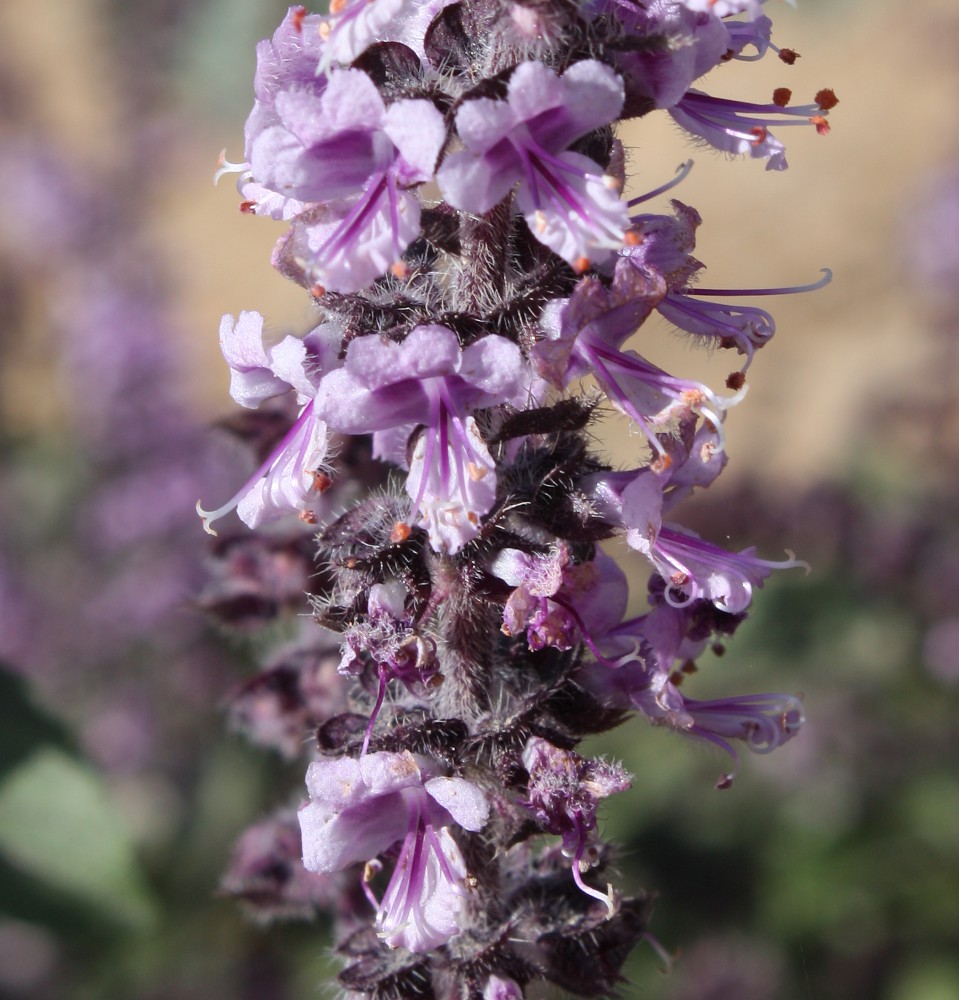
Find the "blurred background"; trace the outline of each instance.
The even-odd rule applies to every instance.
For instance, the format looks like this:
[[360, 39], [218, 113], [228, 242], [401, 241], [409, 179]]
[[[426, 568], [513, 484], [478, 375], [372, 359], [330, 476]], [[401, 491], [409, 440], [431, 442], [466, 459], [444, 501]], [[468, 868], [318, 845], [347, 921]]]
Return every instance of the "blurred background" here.
[[[274, 224], [240, 215], [231, 183], [211, 186], [218, 150], [242, 159], [242, 125], [251, 103], [255, 41], [271, 34], [286, 5], [265, 0], [6, 0], [0, 4], [0, 457], [0, 997], [161, 1000], [310, 997], [332, 972], [324, 921], [251, 923], [221, 882], [238, 835], [267, 810], [298, 800], [304, 765], [250, 746], [226, 725], [226, 707], [265, 651], [296, 629], [294, 618], [252, 638], [211, 627], [199, 610], [222, 553], [211, 552], [192, 505], [231, 493], [243, 461], [209, 426], [231, 412], [216, 333], [221, 313], [257, 308], [275, 329], [306, 330], [309, 303], [269, 266]], [[805, 129], [786, 132], [791, 168], [782, 175], [688, 146], [663, 115], [637, 123], [626, 136], [635, 191], [657, 187], [690, 155], [697, 164], [676, 195], [703, 214], [697, 250], [710, 288], [808, 284], [830, 265], [836, 280], [817, 293], [756, 301], [776, 315], [778, 335], [750, 368], [750, 394], [727, 421], [729, 467], [716, 485], [682, 509], [683, 522], [731, 549], [753, 544], [769, 559], [793, 548], [814, 570], [771, 580], [722, 658], [704, 656], [693, 694], [802, 691], [809, 721], [798, 739], [768, 758], [749, 757], [730, 791], [712, 788], [725, 762], [675, 735], [635, 720], [589, 749], [622, 757], [636, 785], [606, 809], [605, 834], [622, 844], [620, 886], [658, 892], [653, 932], [680, 959], [666, 976], [652, 948], [638, 951], [622, 994], [654, 1000], [953, 1000], [959, 996], [959, 304], [959, 9], [952, 0], [844, 2], [768, 0], [777, 42], [802, 54], [792, 68], [773, 58], [716, 69], [703, 89], [759, 102], [784, 85], [802, 102], [826, 86], [840, 96], [828, 138]], [[665, 325], [647, 324], [635, 345], [666, 369], [721, 387], [731, 359], [705, 356]], [[602, 425], [612, 457], [627, 463], [637, 443], [612, 417]]]

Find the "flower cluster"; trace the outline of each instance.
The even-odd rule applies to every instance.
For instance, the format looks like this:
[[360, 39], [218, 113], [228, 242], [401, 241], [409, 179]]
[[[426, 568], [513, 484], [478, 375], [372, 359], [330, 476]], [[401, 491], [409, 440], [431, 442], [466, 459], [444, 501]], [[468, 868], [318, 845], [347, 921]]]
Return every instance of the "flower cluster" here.
[[[219, 334], [235, 401], [254, 411], [246, 430], [261, 445], [258, 468], [232, 499], [212, 513], [198, 507], [207, 530], [233, 510], [271, 552], [299, 532], [318, 532], [316, 554], [302, 557], [317, 625], [282, 656], [283, 697], [264, 679], [242, 691], [233, 713], [254, 737], [290, 752], [297, 730], [317, 736], [300, 818], [304, 868], [327, 878], [353, 869], [370, 909], [340, 922], [341, 984], [354, 996], [520, 998], [530, 983], [546, 979], [587, 997], [612, 991], [629, 946], [648, 937], [648, 900], [623, 897], [605, 877], [611, 850], [598, 837], [597, 805], [631, 783], [622, 767], [575, 751], [583, 737], [609, 729], [631, 712], [722, 748], [737, 763], [736, 742], [764, 753], [791, 739], [803, 722], [798, 698], [764, 692], [703, 702], [686, 696], [681, 684], [699, 653], [736, 629], [771, 571], [805, 564], [726, 550], [666, 519], [682, 499], [711, 484], [726, 464], [724, 414], [743, 399], [748, 366], [776, 329], [769, 312], [723, 299], [820, 287], [720, 291], [697, 288], [696, 210], [676, 200], [655, 215], [639, 209], [681, 181], [690, 167], [648, 194], [626, 199], [626, 154], [612, 126], [662, 108], [697, 141], [786, 169], [785, 148], [772, 130], [801, 123], [824, 135], [835, 95], [827, 89], [802, 106], [783, 87], [765, 104], [742, 103], [693, 88], [701, 76], [731, 59], [755, 60], [773, 51], [789, 66], [797, 53], [775, 47], [761, 0], [622, 2], [615, 0], [335, 0], [327, 16], [292, 7], [271, 40], [261, 42], [243, 163], [222, 160], [218, 174], [237, 173], [242, 212], [285, 222], [273, 266], [310, 292], [318, 319], [306, 337], [273, 336], [257, 312], [225, 317]], [[722, 393], [662, 370], [626, 342], [654, 312], [708, 344], [743, 356]], [[589, 421], [607, 404], [640, 431], [634, 467], [614, 470], [590, 448]], [[649, 566], [648, 609], [630, 618], [627, 577], [600, 543], [618, 537]]]

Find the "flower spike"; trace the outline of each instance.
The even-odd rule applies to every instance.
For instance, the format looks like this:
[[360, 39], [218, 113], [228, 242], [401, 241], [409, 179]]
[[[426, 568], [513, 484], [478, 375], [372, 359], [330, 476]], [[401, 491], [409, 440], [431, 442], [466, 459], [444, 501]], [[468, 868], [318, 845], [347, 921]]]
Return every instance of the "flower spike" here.
[[[249, 412], [234, 424], [256, 447], [259, 467], [225, 505], [198, 511], [208, 532], [233, 508], [253, 533], [218, 545], [230, 569], [217, 597], [234, 624], [250, 629], [300, 605], [295, 636], [242, 691], [231, 714], [263, 743], [305, 756], [307, 799], [298, 810], [302, 863], [278, 849], [271, 882], [331, 903], [344, 996], [519, 1000], [555, 988], [584, 998], [616, 995], [630, 948], [649, 941], [667, 967], [672, 959], [650, 931], [650, 898], [628, 893], [610, 869], [616, 853], [602, 835], [601, 806], [612, 794], [629, 794], [632, 778], [620, 764], [584, 755], [583, 741], [635, 717], [719, 748], [731, 759], [718, 784], [727, 788], [740, 770], [740, 746], [765, 754], [795, 739], [805, 721], [800, 698], [776, 692], [696, 699], [691, 692], [707, 652], [722, 653], [774, 570], [806, 566], [800, 559], [765, 560], [751, 546], [730, 552], [672, 521], [683, 503], [716, 482], [735, 443], [724, 418], [734, 405], [748, 411], [746, 371], [777, 330], [773, 315], [743, 297], [815, 291], [832, 279], [783, 288], [707, 288], [695, 250], [700, 213], [670, 196], [693, 166], [631, 199], [623, 191], [649, 167], [624, 146], [620, 123], [666, 113], [698, 141], [786, 169], [780, 126], [805, 125], [824, 135], [838, 99], [827, 87], [798, 107], [784, 86], [766, 104], [736, 101], [700, 91], [699, 79], [732, 58], [750, 65], [771, 50], [792, 65], [797, 53], [776, 47], [764, 0], [704, 0], [463, 3], [450, 0], [333, 0], [326, 15], [292, 6], [271, 38], [260, 43], [242, 163], [219, 159], [215, 180], [236, 173], [242, 211], [281, 223], [272, 266], [305, 289], [317, 325], [305, 336], [271, 336], [259, 312], [223, 317], [219, 335], [234, 401]], [[657, 365], [656, 314], [706, 346], [735, 349], [744, 359], [721, 389]], [[597, 420], [614, 409], [637, 431], [615, 466], [596, 441]]]

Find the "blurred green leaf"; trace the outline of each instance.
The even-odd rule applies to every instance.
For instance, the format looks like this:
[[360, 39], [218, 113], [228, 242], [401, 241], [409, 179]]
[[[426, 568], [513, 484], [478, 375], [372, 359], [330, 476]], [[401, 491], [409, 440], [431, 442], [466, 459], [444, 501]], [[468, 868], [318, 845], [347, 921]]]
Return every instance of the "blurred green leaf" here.
[[959, 994], [959, 964], [952, 958], [920, 954], [900, 973], [891, 990], [890, 995], [891, 1000], [954, 1000]]
[[156, 920], [155, 906], [142, 875], [132, 842], [101, 780], [90, 767], [57, 748], [49, 746], [36, 751], [0, 781], [0, 851], [11, 868], [40, 881], [46, 891], [51, 890], [88, 910], [92, 917], [140, 930], [148, 929]]
[[64, 725], [37, 707], [29, 698], [26, 683], [12, 672], [0, 666], [0, 779], [26, 759], [41, 745], [50, 744], [66, 749], [72, 748], [73, 744]]

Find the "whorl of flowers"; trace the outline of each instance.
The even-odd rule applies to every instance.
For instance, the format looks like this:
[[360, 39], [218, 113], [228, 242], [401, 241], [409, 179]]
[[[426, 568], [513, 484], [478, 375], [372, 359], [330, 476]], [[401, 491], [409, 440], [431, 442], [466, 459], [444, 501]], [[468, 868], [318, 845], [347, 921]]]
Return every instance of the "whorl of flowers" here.
[[[739, 744], [764, 753], [791, 739], [803, 722], [798, 698], [764, 692], [701, 702], [682, 683], [700, 652], [735, 630], [771, 571], [805, 564], [725, 550], [666, 519], [681, 500], [712, 483], [725, 465], [724, 413], [744, 398], [746, 370], [776, 329], [768, 311], [734, 304], [743, 291], [697, 288], [696, 210], [676, 200], [649, 214], [639, 209], [683, 178], [627, 201], [624, 151], [613, 127], [661, 108], [701, 143], [787, 167], [779, 128], [804, 123], [822, 135], [836, 95], [823, 89], [805, 106], [778, 89], [768, 103], [742, 103], [699, 90], [699, 78], [726, 61], [775, 54], [788, 66], [797, 54], [774, 46], [762, 0], [581, 0], [334, 0], [329, 16], [292, 7], [271, 40], [260, 43], [243, 163], [222, 162], [218, 174], [237, 172], [242, 211], [285, 222], [272, 263], [311, 294], [317, 323], [305, 336], [270, 337], [258, 312], [225, 317], [219, 334], [235, 401], [252, 411], [242, 432], [259, 446], [259, 466], [230, 502], [202, 515], [206, 529], [234, 509], [259, 540], [220, 548], [227, 566], [204, 600], [232, 622], [257, 624], [279, 611], [265, 574], [279, 568], [311, 593], [315, 621], [236, 697], [230, 716], [254, 738], [290, 756], [315, 733], [300, 821], [303, 866], [329, 884], [309, 897], [338, 908], [343, 986], [351, 996], [520, 998], [531, 982], [548, 979], [581, 996], [606, 995], [616, 987], [628, 948], [648, 936], [649, 901], [623, 897], [608, 872], [611, 850], [598, 836], [597, 806], [631, 784], [620, 765], [578, 755], [577, 744], [634, 713], [725, 750], [733, 764], [718, 785], [732, 782]], [[712, 347], [732, 349], [743, 359], [722, 392], [664, 371], [626, 343], [654, 311]], [[638, 430], [634, 467], [614, 470], [593, 449], [588, 424], [604, 403], [622, 413]], [[626, 575], [599, 545], [617, 536], [649, 567], [648, 611], [629, 619]], [[291, 866], [289, 824], [277, 821], [284, 843], [256, 849]], [[275, 886], [277, 913], [307, 884], [291, 876]]]

